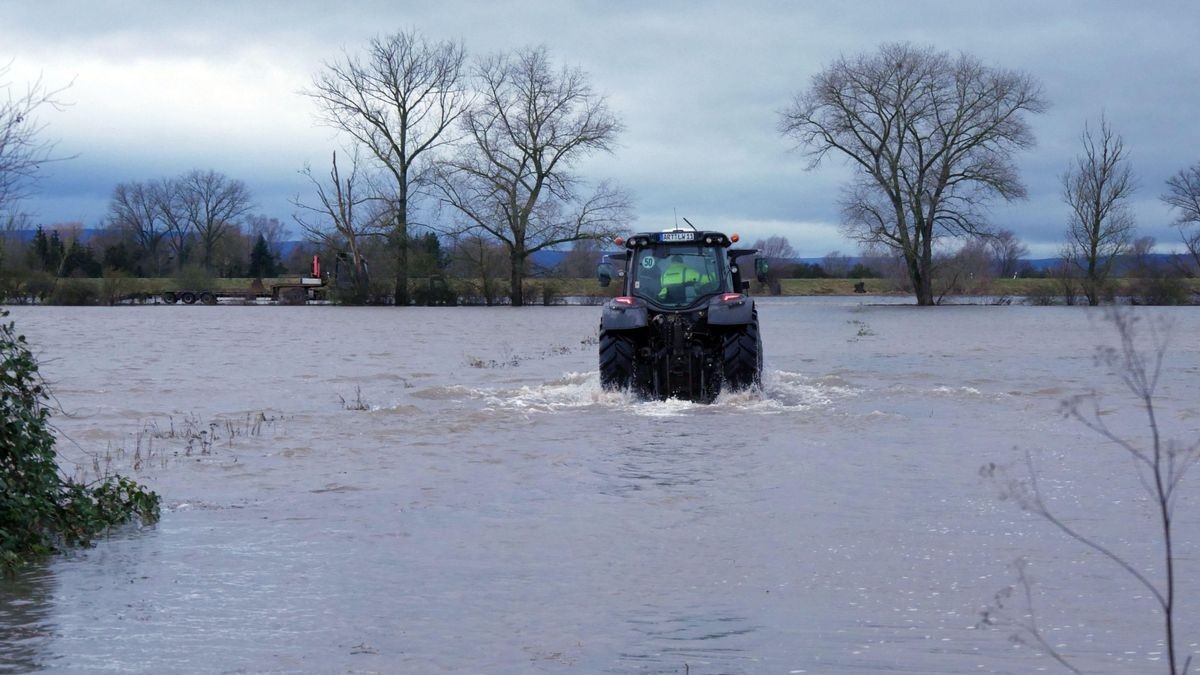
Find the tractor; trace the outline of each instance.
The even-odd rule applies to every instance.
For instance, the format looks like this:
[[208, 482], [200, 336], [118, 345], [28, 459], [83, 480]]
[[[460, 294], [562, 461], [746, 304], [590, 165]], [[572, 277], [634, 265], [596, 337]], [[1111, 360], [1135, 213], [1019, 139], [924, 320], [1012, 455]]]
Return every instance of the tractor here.
[[[627, 389], [644, 399], [678, 398], [710, 404], [723, 391], [761, 387], [763, 353], [755, 301], [744, 293], [751, 284], [743, 279], [740, 261], [758, 253], [755, 249], [730, 248], [739, 237], [692, 228], [639, 234], [615, 242], [625, 251], [606, 255], [597, 270], [600, 286], [609, 286], [615, 276], [621, 278], [622, 294], [604, 303], [599, 335], [599, 364], [601, 385], [608, 390]], [[753, 262], [756, 279], [766, 282], [767, 260], [755, 257]]]

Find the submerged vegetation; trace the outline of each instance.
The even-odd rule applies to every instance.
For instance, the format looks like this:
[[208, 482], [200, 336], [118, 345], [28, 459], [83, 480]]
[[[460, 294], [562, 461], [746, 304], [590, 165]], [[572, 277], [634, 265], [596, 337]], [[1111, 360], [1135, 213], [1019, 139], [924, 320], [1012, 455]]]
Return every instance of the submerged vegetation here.
[[[159, 514], [159, 496], [131, 479], [120, 475], [107, 475], [88, 484], [63, 477], [56, 460], [55, 439], [50, 423], [50, 393], [39, 373], [37, 361], [23, 336], [16, 333], [12, 322], [0, 324], [0, 447], [0, 569], [11, 573], [31, 557], [48, 554], [66, 546], [87, 546], [97, 535], [135, 518], [146, 524], [156, 521]], [[7, 317], [7, 312], [0, 310], [0, 318]]]

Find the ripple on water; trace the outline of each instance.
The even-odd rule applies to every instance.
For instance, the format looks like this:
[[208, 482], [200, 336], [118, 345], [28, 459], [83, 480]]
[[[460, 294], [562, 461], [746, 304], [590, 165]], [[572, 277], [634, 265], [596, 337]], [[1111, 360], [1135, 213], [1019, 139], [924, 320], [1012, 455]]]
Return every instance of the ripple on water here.
[[635, 666], [642, 672], [679, 672], [681, 664], [703, 665], [717, 672], [725, 672], [726, 667], [741, 672], [752, 655], [747, 649], [745, 638], [756, 631], [757, 627], [745, 617], [733, 612], [714, 612], [711, 608], [679, 611], [648, 606], [626, 620], [637, 637], [634, 642], [635, 646], [621, 653], [622, 665]]

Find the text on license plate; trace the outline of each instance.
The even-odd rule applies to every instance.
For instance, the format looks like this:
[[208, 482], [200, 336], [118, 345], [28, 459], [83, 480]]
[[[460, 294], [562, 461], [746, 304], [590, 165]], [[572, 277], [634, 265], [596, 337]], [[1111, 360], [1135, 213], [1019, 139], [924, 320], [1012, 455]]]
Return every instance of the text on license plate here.
[[668, 242], [669, 241], [692, 241], [694, 238], [694, 233], [690, 232], [668, 232], [660, 234], [660, 241]]

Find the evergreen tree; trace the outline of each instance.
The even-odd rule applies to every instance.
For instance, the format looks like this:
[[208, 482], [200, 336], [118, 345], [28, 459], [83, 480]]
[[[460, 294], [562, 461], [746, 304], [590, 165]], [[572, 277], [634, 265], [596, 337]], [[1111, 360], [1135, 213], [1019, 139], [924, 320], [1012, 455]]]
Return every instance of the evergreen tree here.
[[101, 277], [103, 270], [101, 263], [96, 259], [91, 247], [82, 245], [76, 240], [71, 242], [70, 246], [62, 259], [60, 276], [67, 277], [74, 276]]
[[250, 255], [249, 264], [249, 275], [255, 278], [272, 277], [277, 274], [277, 265], [264, 236], [259, 234]]

